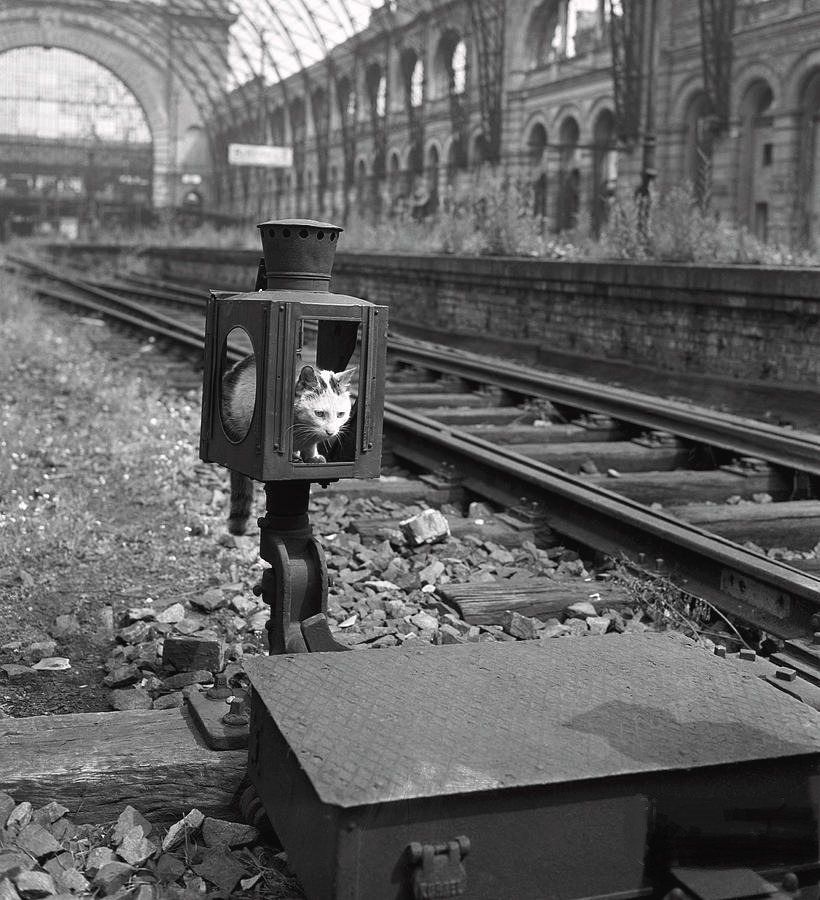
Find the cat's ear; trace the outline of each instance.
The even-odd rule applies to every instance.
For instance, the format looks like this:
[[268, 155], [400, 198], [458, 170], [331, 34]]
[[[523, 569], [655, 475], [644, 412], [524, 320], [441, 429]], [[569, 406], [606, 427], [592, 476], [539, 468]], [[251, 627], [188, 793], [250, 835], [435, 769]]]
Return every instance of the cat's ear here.
[[319, 377], [313, 366], [309, 365], [305, 365], [300, 372], [296, 385], [296, 392], [299, 393], [306, 391], [317, 391], [321, 389], [322, 385]]
[[353, 379], [359, 368], [355, 366], [338, 373], [334, 373], [334, 377], [340, 386], [345, 391], [349, 389]]

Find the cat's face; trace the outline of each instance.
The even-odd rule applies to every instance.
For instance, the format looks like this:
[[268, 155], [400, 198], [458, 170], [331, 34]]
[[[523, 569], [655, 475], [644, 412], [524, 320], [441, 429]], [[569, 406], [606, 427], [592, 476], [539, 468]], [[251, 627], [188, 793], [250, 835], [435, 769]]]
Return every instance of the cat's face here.
[[318, 370], [311, 366], [303, 366], [296, 384], [294, 412], [294, 444], [298, 445], [310, 441], [326, 442], [334, 440], [350, 419], [352, 404], [350, 393], [350, 383], [357, 369], [353, 368], [337, 373], [327, 370]]

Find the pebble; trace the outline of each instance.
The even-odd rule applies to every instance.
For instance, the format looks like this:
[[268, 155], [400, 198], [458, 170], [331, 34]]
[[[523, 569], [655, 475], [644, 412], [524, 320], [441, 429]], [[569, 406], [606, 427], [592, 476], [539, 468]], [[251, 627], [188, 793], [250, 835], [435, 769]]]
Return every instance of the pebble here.
[[198, 669], [196, 670], [183, 672], [167, 677], [163, 682], [163, 689], [174, 691], [195, 684], [206, 684], [211, 683], [214, 679], [213, 674], [210, 670]]
[[449, 525], [446, 518], [438, 509], [426, 509], [420, 514], [401, 521], [398, 526], [410, 546], [418, 546], [438, 542], [444, 540], [450, 536]]
[[245, 846], [259, 839], [260, 833], [258, 829], [252, 826], [241, 823], [233, 822], [212, 817], [205, 817], [202, 826], [202, 836], [207, 847], [227, 846], [232, 848]]
[[15, 880], [15, 885], [17, 890], [22, 898], [39, 898], [57, 894], [57, 889], [53, 879], [47, 872], [43, 871], [30, 870], [19, 874]]
[[596, 635], [605, 635], [610, 628], [611, 622], [610, 618], [603, 616], [590, 616], [585, 620], [590, 633]]
[[124, 862], [114, 860], [105, 864], [99, 869], [92, 882], [93, 887], [97, 888], [103, 896], [110, 896], [126, 886], [135, 870], [132, 866]]
[[138, 687], [130, 689], [115, 689], [110, 692], [110, 704], [114, 710], [123, 711], [128, 710], [151, 709], [153, 705], [153, 700], [150, 694], [142, 688]]
[[56, 641], [51, 640], [47, 641], [33, 642], [28, 649], [28, 655], [29, 659], [32, 663], [36, 663], [44, 658], [53, 656], [57, 646]]
[[178, 623], [184, 619], [186, 613], [185, 608], [181, 603], [177, 602], [170, 605], [156, 614], [156, 620], [161, 623], [172, 624]]
[[515, 611], [506, 610], [502, 617], [501, 626], [506, 633], [523, 640], [533, 640], [538, 638], [542, 623], [536, 618], [524, 616]]
[[62, 848], [60, 844], [46, 828], [34, 822], [30, 822], [20, 830], [15, 839], [17, 846], [39, 860], [51, 854], [59, 852]]
[[198, 831], [203, 824], [205, 817], [198, 809], [192, 809], [189, 813], [171, 827], [162, 842], [162, 850], [167, 851], [172, 849], [180, 844], [189, 836]]
[[149, 821], [133, 806], [127, 805], [120, 814], [117, 820], [112, 836], [113, 841], [117, 846], [121, 843], [132, 829], [137, 826], [141, 827], [145, 836], [152, 832], [153, 827]]
[[17, 827], [19, 829], [29, 824], [32, 820], [33, 810], [32, 803], [25, 801], [19, 804], [12, 810], [7, 819], [6, 828]]
[[198, 596], [194, 596], [191, 600], [192, 605], [207, 612], [212, 612], [223, 607], [226, 603], [226, 599], [220, 589], [211, 589]]

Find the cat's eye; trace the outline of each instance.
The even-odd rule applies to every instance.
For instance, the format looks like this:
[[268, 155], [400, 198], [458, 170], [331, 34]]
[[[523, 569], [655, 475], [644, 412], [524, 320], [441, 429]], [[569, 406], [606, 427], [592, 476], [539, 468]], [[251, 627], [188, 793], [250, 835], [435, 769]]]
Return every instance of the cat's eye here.
[[323, 410], [317, 410], [316, 409], [315, 414], [317, 418], [323, 419], [327, 417], [327, 412]]
[[337, 414], [337, 418], [344, 418], [345, 414], [344, 412], [338, 412]]

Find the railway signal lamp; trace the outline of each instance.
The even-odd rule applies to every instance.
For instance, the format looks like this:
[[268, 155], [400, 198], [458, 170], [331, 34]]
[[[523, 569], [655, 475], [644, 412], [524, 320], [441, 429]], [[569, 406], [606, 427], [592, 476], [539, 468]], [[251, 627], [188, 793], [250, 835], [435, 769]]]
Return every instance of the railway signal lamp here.
[[[309, 525], [308, 510], [311, 481], [325, 484], [344, 477], [374, 478], [380, 475], [387, 330], [387, 307], [328, 291], [331, 271], [341, 227], [309, 220], [278, 220], [259, 224], [263, 250], [254, 291], [243, 293], [211, 292], [207, 312], [200, 457], [266, 484], [267, 513], [260, 521], [260, 555], [271, 564], [257, 589], [271, 609], [267, 638], [271, 653], [348, 649], [334, 640], [326, 619], [328, 579], [323, 552]], [[355, 397], [347, 424], [331, 443], [299, 442], [304, 422], [296, 414], [297, 392], [301, 405], [307, 395], [322, 391], [318, 372], [346, 373], [337, 379], [327, 378], [328, 388], [340, 395], [350, 379], [350, 393]], [[242, 397], [238, 401], [235, 389], [238, 371], [244, 371]], [[329, 412], [316, 405], [324, 418]], [[320, 433], [334, 434], [330, 426]]]
[[[208, 303], [200, 453], [203, 460], [217, 463], [259, 481], [286, 480], [327, 481], [344, 477], [377, 478], [380, 472], [387, 327], [387, 308], [350, 296], [329, 293], [330, 276], [341, 227], [308, 220], [279, 220], [259, 224], [263, 250], [255, 291], [244, 293], [213, 292]], [[340, 440], [320, 450], [323, 462], [301, 459], [294, 445], [294, 402], [301, 371], [307, 366], [338, 372], [355, 369], [352, 386], [356, 396], [353, 412]], [[233, 433], [224, 418], [223, 376], [236, 361], [250, 353], [255, 357], [255, 379], [246, 401], [249, 417], [241, 435]]]

